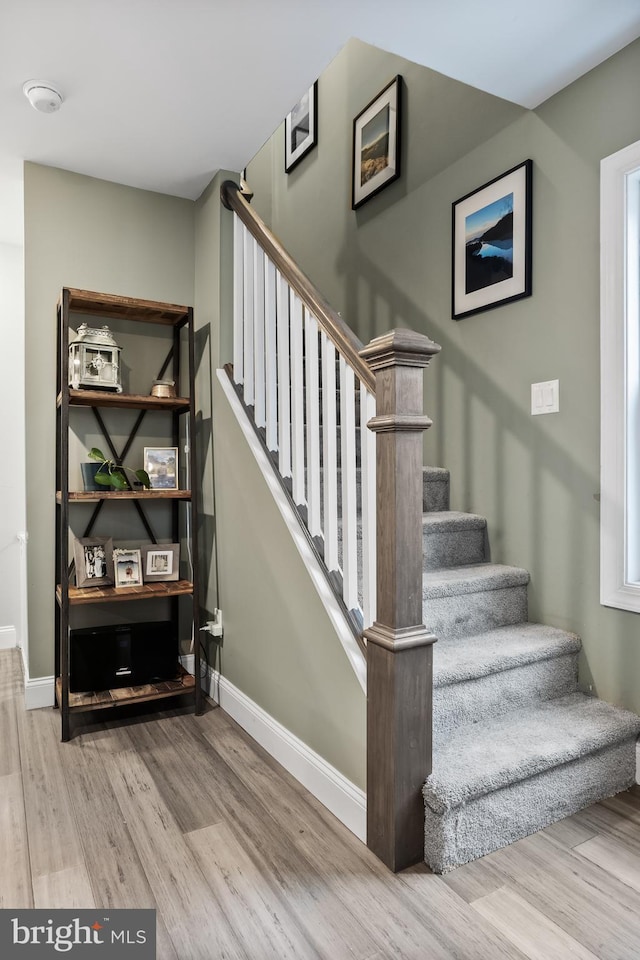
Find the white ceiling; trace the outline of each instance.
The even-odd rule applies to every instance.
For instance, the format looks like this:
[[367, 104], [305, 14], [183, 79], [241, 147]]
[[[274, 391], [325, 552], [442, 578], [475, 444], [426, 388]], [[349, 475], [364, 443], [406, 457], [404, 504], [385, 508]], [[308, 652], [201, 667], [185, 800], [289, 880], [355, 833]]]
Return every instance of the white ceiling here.
[[[640, 35], [640, 0], [377, 0], [0, 0], [0, 242], [21, 242], [21, 164], [25, 159], [156, 191], [196, 199], [218, 168], [242, 169], [277, 126], [292, 105], [352, 35], [529, 108], [535, 106]], [[59, 113], [44, 116], [31, 109], [22, 92], [23, 81], [33, 78], [50, 81], [64, 93], [65, 103]]]

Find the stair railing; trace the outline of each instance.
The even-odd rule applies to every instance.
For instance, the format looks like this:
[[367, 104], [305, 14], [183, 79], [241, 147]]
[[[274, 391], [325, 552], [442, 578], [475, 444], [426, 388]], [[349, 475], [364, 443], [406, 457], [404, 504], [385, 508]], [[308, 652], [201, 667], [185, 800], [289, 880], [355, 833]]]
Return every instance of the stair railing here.
[[328, 304], [251, 207], [249, 191], [228, 180], [221, 187], [221, 202], [234, 213], [234, 337], [232, 379], [268, 450], [338, 593], [367, 658], [367, 844], [391, 869], [398, 870], [422, 859], [424, 818], [421, 789], [431, 767], [432, 634], [422, 624], [422, 433], [432, 422], [422, 413], [422, 370], [440, 347], [424, 336], [409, 330], [394, 330], [365, 346]]

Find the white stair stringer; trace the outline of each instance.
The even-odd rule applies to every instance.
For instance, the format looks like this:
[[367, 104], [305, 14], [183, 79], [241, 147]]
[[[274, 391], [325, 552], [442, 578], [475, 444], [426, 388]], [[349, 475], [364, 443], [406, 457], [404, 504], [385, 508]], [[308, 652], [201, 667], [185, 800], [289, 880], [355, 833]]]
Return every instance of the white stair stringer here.
[[324, 568], [309, 544], [309, 540], [302, 528], [299, 516], [276, 476], [273, 464], [259, 439], [233, 386], [225, 371], [218, 369], [217, 375], [225, 396], [270, 491], [313, 583], [332, 623], [350, 664], [362, 689], [366, 694], [366, 661], [334, 592], [329, 585]]

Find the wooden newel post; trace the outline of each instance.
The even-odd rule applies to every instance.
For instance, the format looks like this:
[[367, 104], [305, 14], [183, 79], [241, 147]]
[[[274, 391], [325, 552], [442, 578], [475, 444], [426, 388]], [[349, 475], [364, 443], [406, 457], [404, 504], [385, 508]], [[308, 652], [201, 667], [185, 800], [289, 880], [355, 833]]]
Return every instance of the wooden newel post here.
[[422, 604], [423, 547], [422, 530], [422, 432], [432, 424], [423, 413], [423, 369], [441, 348], [427, 337], [409, 330], [399, 329], [373, 340], [360, 353], [376, 374], [376, 416], [367, 424], [377, 435], [377, 620], [364, 634], [367, 641], [368, 688], [367, 711], [367, 845], [394, 872], [424, 859], [424, 810], [421, 788], [431, 770], [432, 646], [436, 639], [423, 625]]

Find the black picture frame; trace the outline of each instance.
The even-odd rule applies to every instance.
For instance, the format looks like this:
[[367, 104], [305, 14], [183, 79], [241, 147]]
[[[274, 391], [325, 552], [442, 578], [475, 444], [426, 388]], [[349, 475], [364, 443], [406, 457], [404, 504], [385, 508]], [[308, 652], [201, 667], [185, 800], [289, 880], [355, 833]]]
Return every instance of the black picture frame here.
[[530, 296], [532, 291], [532, 161], [528, 159], [452, 203], [452, 317], [457, 320]]
[[285, 119], [284, 127], [285, 139], [285, 171], [288, 175], [318, 143], [318, 82], [316, 81], [294, 106]]
[[352, 210], [358, 208], [399, 178], [401, 171], [401, 134], [402, 76], [397, 74], [363, 109], [353, 120], [352, 165]]

